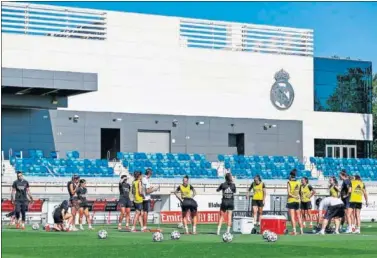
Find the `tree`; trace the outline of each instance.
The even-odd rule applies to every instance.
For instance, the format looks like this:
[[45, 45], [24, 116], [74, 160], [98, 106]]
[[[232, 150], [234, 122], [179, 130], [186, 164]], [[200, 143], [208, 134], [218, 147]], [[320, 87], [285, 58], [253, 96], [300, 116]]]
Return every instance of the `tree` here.
[[372, 89], [373, 98], [372, 105], [373, 124], [373, 147], [372, 154], [375, 159], [377, 156], [377, 73], [373, 76]]
[[367, 113], [367, 103], [371, 101], [368, 91], [370, 84], [371, 73], [370, 69], [353, 68], [349, 68], [346, 73], [337, 75], [337, 86], [334, 91], [332, 95], [330, 95], [326, 102], [328, 107], [328, 110], [334, 112], [364, 113]]

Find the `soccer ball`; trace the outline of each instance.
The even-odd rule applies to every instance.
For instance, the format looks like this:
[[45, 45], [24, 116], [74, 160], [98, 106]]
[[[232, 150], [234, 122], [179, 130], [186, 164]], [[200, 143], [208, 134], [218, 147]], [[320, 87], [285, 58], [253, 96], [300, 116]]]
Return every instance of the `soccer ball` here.
[[231, 243], [233, 239], [233, 235], [230, 233], [224, 233], [222, 237], [224, 242], [229, 243], [230, 241]]
[[268, 236], [271, 232], [269, 230], [265, 230], [265, 232], [264, 230], [262, 235], [263, 239], [267, 240]]
[[174, 240], [179, 240], [180, 238], [180, 233], [177, 231], [173, 231], [171, 234], [171, 239]]
[[106, 239], [108, 234], [106, 230], [100, 230], [98, 233], [99, 240], [100, 239]]
[[179, 223], [177, 226], [177, 228], [182, 229], [184, 227], [183, 223]]
[[34, 230], [39, 230], [39, 224], [37, 223], [33, 223], [32, 228]]
[[278, 238], [276, 233], [272, 232], [271, 231], [267, 238], [268, 242], [276, 242]]
[[163, 241], [163, 234], [160, 232], [154, 232], [152, 238], [153, 242], [159, 242]]

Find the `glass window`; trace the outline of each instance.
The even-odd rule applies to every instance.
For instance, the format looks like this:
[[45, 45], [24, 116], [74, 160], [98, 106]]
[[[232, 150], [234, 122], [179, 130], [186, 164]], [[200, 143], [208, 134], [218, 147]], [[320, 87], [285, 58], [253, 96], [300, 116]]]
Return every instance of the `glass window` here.
[[372, 101], [372, 67], [371, 62], [325, 58], [314, 58], [314, 111], [357, 113], [371, 113]]
[[[366, 158], [370, 157], [372, 148], [372, 142], [370, 141], [345, 140], [336, 139], [315, 139], [314, 144], [314, 155], [317, 157], [346, 157], [351, 158], [355, 157], [360, 158]], [[342, 147], [347, 147], [347, 151], [345, 148]]]
[[350, 147], [346, 146], [341, 147], [343, 148], [342, 153], [342, 157], [344, 158], [348, 158], [348, 148]]
[[327, 148], [327, 157], [333, 157], [333, 147], [329, 146]]

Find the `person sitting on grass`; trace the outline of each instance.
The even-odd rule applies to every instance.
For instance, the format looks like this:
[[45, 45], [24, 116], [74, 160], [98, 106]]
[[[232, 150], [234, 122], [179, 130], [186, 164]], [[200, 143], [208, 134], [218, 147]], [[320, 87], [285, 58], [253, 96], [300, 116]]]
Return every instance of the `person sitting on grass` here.
[[[72, 227], [72, 223], [73, 217], [71, 213], [68, 213], [69, 205], [68, 201], [64, 200], [59, 206], [54, 209], [53, 213], [54, 225], [53, 230], [56, 231], [62, 231], [70, 229]], [[63, 224], [65, 223], [66, 225]]]

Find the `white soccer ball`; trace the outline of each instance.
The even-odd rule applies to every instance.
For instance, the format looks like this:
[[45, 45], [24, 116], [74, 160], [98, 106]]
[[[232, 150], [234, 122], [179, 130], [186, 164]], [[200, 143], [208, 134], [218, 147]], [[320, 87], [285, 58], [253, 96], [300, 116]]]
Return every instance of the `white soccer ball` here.
[[278, 238], [277, 234], [273, 232], [270, 232], [270, 233], [267, 238], [268, 242], [276, 242]]
[[179, 240], [180, 238], [180, 233], [177, 231], [173, 231], [171, 234], [171, 239], [174, 240]]
[[39, 224], [37, 223], [33, 223], [32, 228], [34, 230], [39, 230]]
[[99, 240], [100, 239], [106, 239], [108, 234], [106, 230], [100, 230], [98, 233]]
[[267, 240], [268, 236], [271, 232], [269, 230], [265, 230], [265, 232], [264, 230], [262, 235], [263, 239]]
[[183, 223], [179, 223], [177, 226], [177, 228], [182, 229], [184, 227]]
[[163, 241], [163, 234], [160, 232], [154, 232], [152, 238], [153, 242], [159, 242]]
[[232, 242], [233, 238], [233, 235], [230, 233], [224, 233], [222, 237], [223, 241], [227, 243]]

